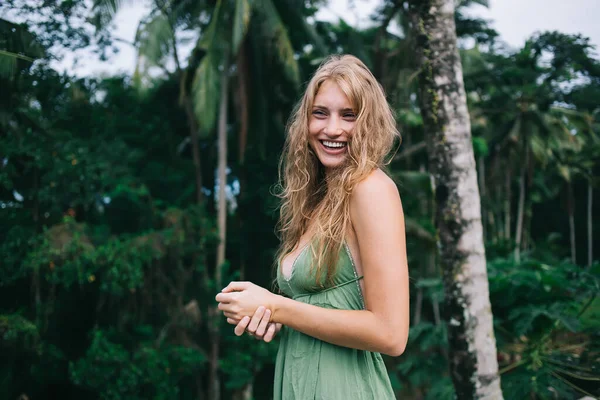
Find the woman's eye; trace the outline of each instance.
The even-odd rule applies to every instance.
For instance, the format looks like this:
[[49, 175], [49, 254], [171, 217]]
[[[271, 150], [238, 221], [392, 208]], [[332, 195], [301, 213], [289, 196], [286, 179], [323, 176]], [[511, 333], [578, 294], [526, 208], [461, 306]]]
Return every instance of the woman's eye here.
[[312, 113], [313, 115], [318, 116], [325, 116], [326, 114], [321, 110], [314, 110]]
[[357, 116], [353, 113], [347, 113], [343, 115], [344, 118], [351, 119], [355, 119], [356, 117]]

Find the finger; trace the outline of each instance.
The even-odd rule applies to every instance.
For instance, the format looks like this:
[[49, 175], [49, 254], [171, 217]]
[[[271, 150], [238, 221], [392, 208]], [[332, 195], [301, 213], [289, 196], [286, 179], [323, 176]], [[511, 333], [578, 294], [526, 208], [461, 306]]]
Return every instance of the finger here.
[[232, 292], [233, 293], [219, 293], [215, 296], [215, 300], [218, 302], [223, 303], [228, 303], [232, 302], [235, 298], [236, 297], [236, 293]]
[[265, 312], [265, 307], [261, 306], [256, 309], [256, 310], [248, 327], [247, 328], [248, 332], [255, 333], [262, 318]]
[[262, 337], [265, 333], [267, 326], [270, 321], [271, 311], [268, 309], [266, 309], [262, 318], [255, 332], [256, 334], [261, 336]]
[[229, 303], [219, 303], [217, 308], [223, 312], [223, 313], [228, 312], [233, 312], [233, 310], [235, 307], [233, 304]]
[[241, 336], [246, 330], [246, 328], [249, 322], [250, 322], [250, 318], [246, 316], [244, 317], [243, 317], [234, 329], [234, 334], [235, 332], [236, 336]]
[[239, 318], [235, 313], [227, 312], [223, 312], [224, 316], [230, 319], [238, 320], [236, 321], [239, 322]]
[[224, 287], [221, 292], [222, 293], [226, 293], [233, 292], [233, 290], [229, 285], [225, 287]]
[[222, 289], [222, 293], [226, 293], [236, 291], [242, 291], [248, 288], [251, 283], [249, 282], [241, 282], [231, 281], [226, 287]]
[[264, 341], [268, 343], [273, 339], [276, 333], [276, 327], [274, 323], [269, 323], [267, 330], [263, 338]]
[[282, 326], [282, 324], [280, 323], [275, 323], [275, 332], [276, 334], [281, 330]]
[[236, 325], [241, 321], [234, 318], [227, 318], [227, 323], [232, 325]]

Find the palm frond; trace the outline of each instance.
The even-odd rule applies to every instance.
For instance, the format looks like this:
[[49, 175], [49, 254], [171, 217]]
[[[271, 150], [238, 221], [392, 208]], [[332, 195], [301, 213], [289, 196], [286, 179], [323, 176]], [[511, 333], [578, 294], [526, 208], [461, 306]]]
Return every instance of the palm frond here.
[[16, 72], [17, 67], [17, 63], [18, 59], [30, 62], [30, 63], [34, 61], [34, 59], [29, 57], [3, 50], [0, 50], [0, 77], [4, 77], [8, 78], [13, 77]]
[[166, 56], [173, 49], [172, 40], [174, 33], [170, 22], [167, 16], [162, 13], [156, 13], [156, 15], [148, 21], [141, 21], [136, 34], [135, 42], [138, 48], [139, 55], [145, 59], [149, 66], [160, 65]]
[[459, 0], [458, 5], [457, 3], [457, 8], [462, 7], [468, 7], [474, 4], [477, 4], [487, 8], [489, 8], [489, 0]]
[[435, 234], [431, 232], [425, 227], [420, 224], [417, 220], [410, 218], [405, 218], [405, 229], [407, 234], [412, 238], [417, 239], [425, 243], [432, 245], [436, 243], [436, 239]]
[[460, 50], [461, 61], [463, 66], [463, 73], [466, 79], [467, 78], [473, 75], [478, 75], [484, 73], [488, 70], [487, 63], [484, 56], [478, 48], [475, 47], [471, 49], [464, 49]]
[[128, 3], [132, 3], [132, 0], [94, 0], [93, 10], [99, 13], [112, 19], [116, 14], [124, 5]]
[[427, 194], [432, 194], [431, 176], [429, 173], [416, 171], [399, 171], [393, 173], [392, 176], [393, 180], [401, 187], [410, 188], [411, 191], [418, 192], [416, 191], [423, 192]]
[[587, 112], [583, 112], [573, 109], [555, 106], [551, 108], [552, 113], [559, 117], [563, 116], [567, 118], [570, 124], [572, 124], [578, 133], [582, 133], [594, 142], [600, 142], [600, 139], [596, 133], [597, 129], [595, 129], [593, 121], [594, 121], [594, 114]]
[[510, 130], [506, 136], [503, 140], [503, 142], [510, 141], [508, 142], [518, 143], [519, 138], [521, 137], [522, 115], [518, 115], [513, 124]]
[[236, 0], [236, 6], [233, 21], [232, 49], [233, 54], [237, 54], [239, 47], [245, 36], [248, 29], [249, 24], [251, 15], [251, 6], [249, 0]]
[[44, 50], [37, 40], [34, 34], [28, 31], [24, 25], [16, 24], [7, 20], [0, 18], [0, 76], [10, 78], [14, 76], [19, 66], [20, 60], [27, 63], [20, 66], [27, 69], [36, 58], [40, 58], [44, 56]]
[[264, 19], [262, 26], [266, 39], [273, 43], [277, 53], [279, 61], [283, 64], [286, 76], [298, 86], [300, 82], [300, 76], [298, 64], [294, 52], [293, 47], [286, 29], [272, 0], [256, 0], [254, 10], [262, 15]]
[[203, 49], [209, 52], [214, 53], [215, 48], [218, 37], [220, 26], [221, 28], [227, 23], [224, 19], [225, 15], [225, 7], [222, 6], [222, 0], [218, 0], [216, 4], [215, 8], [212, 12], [210, 22], [205, 32], [203, 32], [198, 44], [198, 47]]
[[194, 111], [198, 120], [200, 129], [200, 134], [204, 136], [208, 136], [214, 127], [217, 118], [219, 98], [220, 79], [220, 75], [212, 59], [210, 54], [203, 58], [195, 74], [194, 80], [192, 84], [192, 92], [194, 103]]
[[328, 53], [328, 50], [323, 39], [319, 34], [316, 29], [314, 25], [309, 23], [303, 16], [300, 16], [301, 22], [303, 25], [305, 33], [307, 34], [316, 50], [317, 50], [318, 54], [325, 55]]

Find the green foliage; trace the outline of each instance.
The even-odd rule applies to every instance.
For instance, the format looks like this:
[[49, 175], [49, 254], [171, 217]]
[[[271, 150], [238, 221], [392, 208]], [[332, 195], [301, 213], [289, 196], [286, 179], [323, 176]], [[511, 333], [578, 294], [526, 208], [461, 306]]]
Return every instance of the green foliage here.
[[[426, 134], [417, 104], [416, 71], [406, 16], [397, 2], [385, 1], [375, 22], [395, 19], [402, 31], [399, 35], [377, 27], [359, 30], [344, 22], [311, 21], [322, 1], [297, 2], [264, 0], [174, 1], [155, 3], [137, 30], [138, 64], [134, 78], [75, 79], [48, 67], [49, 58], [89, 44], [92, 23], [101, 53], [111, 49], [107, 28], [124, 1], [68, 2], [7, 1], [0, 3], [0, 14], [9, 8], [22, 18], [23, 24], [0, 20], [0, 109], [0, 288], [0, 397], [139, 399], [195, 399], [204, 394], [210, 364], [211, 332], [218, 328], [221, 353], [218, 360], [224, 400], [234, 397], [252, 383], [255, 398], [269, 398], [277, 341], [267, 344], [233, 334], [231, 326], [215, 316], [215, 251], [219, 241], [215, 220], [216, 116], [223, 67], [231, 73], [228, 135], [231, 200], [237, 205], [228, 216], [227, 259], [220, 269], [224, 282], [243, 278], [271, 288], [273, 256], [278, 243], [273, 231], [278, 203], [272, 192], [287, 119], [298, 96], [298, 89], [327, 53], [355, 53], [372, 68], [392, 103], [403, 137], [403, 147], [388, 168], [399, 187], [406, 216], [407, 248], [412, 281], [411, 298], [420, 322], [411, 327], [407, 351], [398, 359], [385, 359], [394, 389], [400, 398], [449, 399], [455, 397], [448, 368], [447, 328], [443, 320], [444, 294], [435, 252], [434, 200], [424, 144]], [[456, 14], [458, 34], [488, 45], [461, 50], [473, 135], [473, 147], [478, 163], [491, 294], [504, 398], [577, 398], [586, 393], [597, 396], [600, 319], [599, 263], [586, 267], [569, 263], [569, 230], [563, 189], [567, 181], [573, 188], [577, 263], [587, 249], [587, 198], [582, 195], [589, 185], [598, 199], [599, 69], [587, 38], [553, 32], [534, 35], [522, 49], [506, 53], [496, 46], [498, 37], [485, 21], [469, 18], [462, 8], [481, 1], [461, 1]], [[523, 243], [514, 244], [520, 177], [524, 177]], [[193, 36], [196, 45], [187, 61], [175, 50]], [[247, 87], [247, 118], [242, 117], [242, 68]], [[200, 134], [197, 143], [199, 165], [194, 163], [193, 131]], [[518, 245], [524, 250], [520, 263], [511, 255]], [[238, 134], [244, 124], [247, 130], [245, 149]], [[593, 248], [600, 236], [593, 225]]]
[[[111, 400], [124, 398], [135, 399], [171, 399], [180, 396], [180, 385], [185, 378], [200, 373], [206, 361], [205, 356], [199, 351], [181, 346], [165, 345], [158, 347], [151, 341], [146, 340], [142, 337], [131, 337], [121, 338], [122, 343], [111, 338], [111, 333], [96, 330], [91, 333], [92, 337], [90, 345], [84, 357], [76, 362], [71, 362], [69, 366], [70, 377], [74, 384], [93, 390], [98, 393], [101, 399]], [[152, 337], [151, 328], [146, 330], [146, 336]], [[131, 349], [131, 342], [136, 344]]]
[[201, 62], [198, 70], [195, 75], [194, 85], [194, 101], [197, 114], [202, 116], [199, 120], [201, 128], [200, 132], [207, 137], [212, 131], [216, 123], [218, 112], [218, 105], [220, 82], [220, 76], [214, 62], [210, 56], [205, 56]]
[[239, 337], [231, 334], [231, 326], [229, 324], [223, 332], [225, 351], [220, 361], [220, 366], [225, 376], [225, 386], [229, 389], [241, 389], [247, 384], [252, 383], [256, 374], [262, 370], [267, 365], [273, 362], [277, 352], [278, 341], [267, 343], [260, 341], [246, 335]]
[[10, 315], [0, 315], [0, 348], [5, 348], [16, 346], [27, 348], [33, 348], [37, 343], [39, 339], [39, 333], [35, 324], [20, 315], [14, 314]]
[[232, 53], [237, 54], [239, 50], [239, 47], [246, 35], [248, 28], [251, 16], [251, 2], [248, 0], [236, 0], [235, 11], [234, 17], [232, 39]]
[[[600, 281], [597, 275], [583, 270], [579, 267], [566, 263], [547, 264], [533, 259], [529, 259], [516, 266], [512, 260], [496, 260], [489, 265], [490, 289], [494, 307], [499, 307], [494, 316], [505, 321], [504, 328], [510, 330], [516, 338], [522, 335], [535, 336], [547, 331], [557, 321], [570, 331], [578, 331], [577, 314], [580, 310], [583, 303], [600, 290]], [[511, 310], [507, 315], [501, 314], [505, 310]], [[564, 282], [569, 282], [568, 287]]]
[[582, 315], [600, 291], [600, 271], [597, 266], [589, 272], [565, 262], [543, 262], [533, 259], [528, 259], [517, 265], [508, 260], [495, 260], [489, 264], [490, 272], [490, 290], [500, 355], [506, 362], [500, 367], [503, 371], [502, 380], [504, 394], [510, 399], [529, 391], [540, 398], [557, 395], [561, 398], [574, 398], [578, 395], [589, 393], [596, 396], [592, 383], [600, 370], [598, 361], [597, 334], [600, 329], [600, 320], [581, 319]]
[[484, 157], [488, 155], [489, 151], [489, 149], [485, 139], [478, 137], [473, 137], [472, 142], [473, 140], [473, 148], [475, 157], [483, 156]]
[[[489, 286], [500, 363], [502, 388], [505, 398], [521, 398], [526, 392], [533, 398], [553, 398], [575, 399], [584, 394], [598, 395], [596, 385], [600, 371], [598, 337], [600, 330], [599, 308], [596, 296], [600, 289], [600, 271], [598, 263], [591, 271], [583, 270], [578, 266], [556, 260], [550, 253], [542, 254], [544, 261], [528, 258], [517, 264], [511, 259], [498, 258], [488, 263]], [[396, 365], [400, 386], [404, 393], [424, 392], [426, 399], [455, 398], [447, 367], [448, 344], [445, 324], [436, 325], [426, 320], [411, 327], [407, 349]], [[440, 279], [421, 279], [416, 284], [417, 288], [426, 288], [425, 302], [441, 302], [443, 298]]]

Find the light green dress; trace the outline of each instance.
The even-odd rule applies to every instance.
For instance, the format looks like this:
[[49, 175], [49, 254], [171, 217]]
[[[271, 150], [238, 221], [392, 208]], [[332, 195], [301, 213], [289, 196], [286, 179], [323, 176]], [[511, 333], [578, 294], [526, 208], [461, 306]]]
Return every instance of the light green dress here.
[[[285, 326], [280, 332], [281, 338], [275, 366], [274, 400], [391, 400], [395, 398], [381, 354], [339, 346], [306, 335]], [[284, 294], [295, 300], [325, 308], [361, 310], [365, 308], [359, 281], [362, 277], [358, 277], [348, 246], [344, 244], [338, 258], [338, 269], [332, 286], [324, 288], [317, 287], [314, 274], [309, 273], [312, 260], [312, 252], [308, 245], [304, 248], [293, 263], [291, 277], [286, 279], [278, 268], [277, 280], [280, 288]]]

